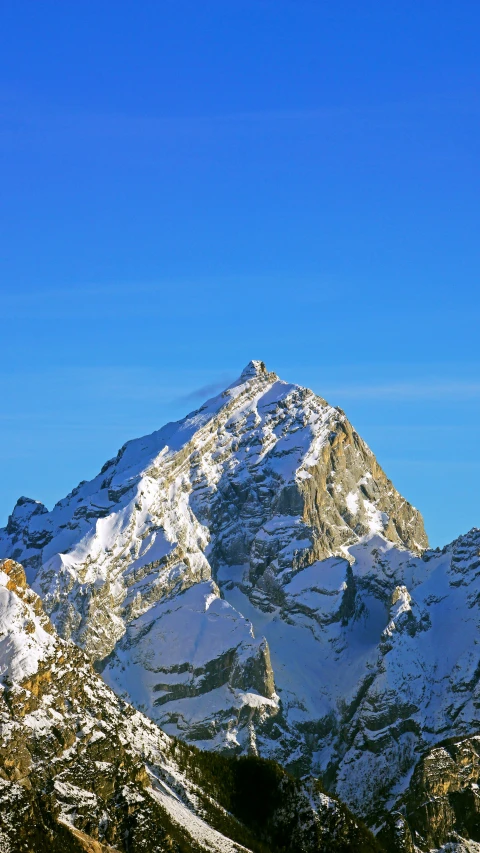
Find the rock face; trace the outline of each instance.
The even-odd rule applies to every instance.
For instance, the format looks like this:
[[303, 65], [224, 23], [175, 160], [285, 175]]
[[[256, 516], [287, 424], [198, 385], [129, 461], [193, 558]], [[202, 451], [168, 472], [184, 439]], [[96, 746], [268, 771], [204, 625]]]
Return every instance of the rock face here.
[[382, 849], [341, 804], [325, 795], [315, 779], [299, 784], [273, 763], [256, 758], [229, 759], [200, 753], [170, 739], [145, 717], [117, 698], [95, 672], [85, 654], [71, 643], [60, 639], [43, 611], [39, 597], [27, 587], [23, 568], [11, 560], [0, 561], [0, 850], [5, 853], [29, 850], [35, 853], [81, 853], [147, 853], [151, 851], [229, 853], [272, 853], [282, 847], [287, 853], [358, 850], [373, 853]]
[[450, 739], [427, 752], [418, 762], [407, 789], [395, 804], [391, 817], [382, 828], [379, 834], [387, 849], [410, 852], [438, 849], [460, 852], [480, 850], [480, 736], [476, 735], [458, 740]]
[[[112, 686], [172, 733], [204, 746], [255, 748], [256, 732], [279, 713], [279, 698], [269, 649], [260, 623], [253, 632], [251, 614], [282, 606], [285, 588], [297, 573], [336, 553], [348, 556], [348, 547], [377, 532], [393, 543], [419, 554], [427, 543], [420, 514], [398, 494], [343, 413], [304, 388], [281, 381], [260, 362], [251, 362], [232, 386], [180, 422], [169, 424], [152, 435], [127, 443], [90, 483], [83, 482], [49, 512], [39, 503], [21, 497], [0, 537], [0, 555], [21, 559], [58, 632], [84, 648]], [[248, 603], [245, 611], [231, 604], [225, 590], [232, 583], [245, 592]]]

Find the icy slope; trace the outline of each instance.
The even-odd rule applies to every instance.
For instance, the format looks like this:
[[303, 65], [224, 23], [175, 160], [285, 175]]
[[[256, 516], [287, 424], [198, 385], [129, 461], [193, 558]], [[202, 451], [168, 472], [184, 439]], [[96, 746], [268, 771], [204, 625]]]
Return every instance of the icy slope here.
[[[118, 699], [93, 670], [86, 656], [71, 643], [58, 638], [35, 593], [28, 589], [22, 567], [10, 560], [0, 562], [0, 851], [7, 853], [29, 850], [39, 853], [67, 853], [71, 851], [95, 853], [151, 853], [158, 850], [173, 853], [240, 853], [246, 851], [273, 853], [280, 839], [285, 853], [328, 851], [346, 852], [352, 849], [373, 853], [379, 849], [370, 834], [357, 823], [340, 804], [325, 795], [314, 780], [304, 785], [289, 779], [280, 768], [257, 759], [223, 759], [199, 753], [171, 740], [145, 717]], [[254, 791], [256, 778], [261, 780], [265, 807], [259, 808], [258, 791]]]
[[332, 554], [345, 554], [347, 547], [376, 532], [419, 553], [427, 543], [420, 515], [397, 493], [343, 413], [304, 388], [283, 382], [260, 362], [251, 362], [232, 386], [180, 422], [169, 424], [152, 435], [127, 443], [92, 482], [82, 483], [50, 512], [34, 500], [20, 499], [0, 537], [0, 554], [21, 560], [59, 633], [84, 647], [93, 660], [104, 661], [105, 675], [116, 688], [172, 731], [200, 743], [210, 740], [211, 745], [252, 743], [254, 728], [277, 712], [278, 702], [268, 648], [260, 630], [255, 633], [245, 613], [219, 597], [217, 583], [242, 579], [251, 605], [271, 598], [298, 570]]
[[299, 570], [268, 605], [254, 606], [244, 585], [228, 583], [223, 587], [228, 600], [250, 618], [254, 626], [268, 641], [280, 706], [278, 714], [256, 730], [259, 753], [277, 758], [301, 774], [310, 771], [323, 776], [339, 796], [374, 825], [406, 785], [420, 754], [446, 737], [470, 734], [480, 728], [480, 611], [480, 530], [474, 530], [441, 551], [427, 551], [421, 558], [398, 548], [378, 535], [348, 549], [352, 562], [334, 557]]

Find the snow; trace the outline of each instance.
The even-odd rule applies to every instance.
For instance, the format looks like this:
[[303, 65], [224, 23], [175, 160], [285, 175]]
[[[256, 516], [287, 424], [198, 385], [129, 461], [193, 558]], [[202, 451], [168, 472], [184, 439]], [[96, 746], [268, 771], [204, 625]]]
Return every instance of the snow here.
[[358, 510], [359, 498], [357, 493], [352, 491], [347, 495], [346, 500], [346, 504], [350, 512], [354, 515], [356, 514]]
[[[262, 697], [240, 690], [233, 690], [226, 686], [203, 691], [202, 684], [208, 679], [211, 662], [218, 661], [218, 675], [212, 674], [213, 681], [227, 678], [222, 673], [232, 655], [243, 661], [253, 658], [259, 653], [260, 641], [254, 639], [251, 623], [226, 601], [221, 599], [213, 582], [209, 581], [192, 587], [171, 599], [158, 603], [146, 613], [131, 622], [124, 637], [102, 674], [109, 685], [162, 724], [172, 715], [171, 704], [159, 704], [158, 700], [169, 696], [170, 692], [184, 694], [189, 698], [175, 700], [175, 708], [178, 715], [200, 722], [214, 712], [241, 707], [245, 704], [254, 707], [275, 704], [267, 697]], [[195, 687], [202, 693], [199, 697], [194, 697]], [[222, 689], [224, 700], [219, 699]]]
[[96, 795], [73, 784], [68, 782], [63, 782], [58, 779], [56, 779], [54, 783], [54, 790], [62, 799], [71, 800], [77, 805], [83, 805], [91, 808], [96, 806], [97, 800]]
[[207, 850], [217, 853], [238, 853], [247, 849], [232, 841], [213, 829], [182, 802], [166, 784], [162, 783], [148, 793], [166, 810], [175, 823], [183, 827], [194, 841]]
[[[13, 591], [6, 588], [10, 577], [0, 570], [0, 679], [7, 677], [14, 681], [21, 682], [37, 672], [39, 663], [50, 655], [54, 653], [56, 644], [54, 637], [45, 630], [39, 616]], [[32, 594], [32, 600], [36, 599]]]
[[370, 535], [377, 533], [382, 534], [388, 519], [388, 515], [385, 513], [377, 509], [372, 502], [368, 500], [364, 500], [363, 505], [367, 515], [370, 531]]
[[315, 589], [324, 594], [329, 595], [343, 591], [343, 587], [345, 579], [347, 564], [345, 560], [334, 557], [321, 561], [316, 561], [301, 571], [297, 573], [289, 583], [285, 585], [284, 590], [289, 595], [295, 596], [306, 590]]

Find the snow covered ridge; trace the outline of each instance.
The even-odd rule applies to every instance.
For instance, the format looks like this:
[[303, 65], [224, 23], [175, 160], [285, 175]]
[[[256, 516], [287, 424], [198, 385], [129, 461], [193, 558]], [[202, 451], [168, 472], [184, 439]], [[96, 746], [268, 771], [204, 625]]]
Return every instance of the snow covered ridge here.
[[[145, 853], [155, 850], [238, 853], [258, 850], [256, 831], [261, 835], [265, 853], [278, 849], [278, 838], [288, 853], [301, 849], [307, 853], [331, 849], [369, 851], [380, 850], [368, 831], [359, 826], [345, 808], [322, 793], [315, 780], [302, 785], [260, 759], [235, 760], [201, 754], [171, 740], [148, 719], [117, 698], [94, 671], [86, 655], [73, 644], [58, 637], [41, 608], [38, 597], [27, 588], [22, 567], [10, 560], [0, 561], [0, 816], [0, 850], [5, 853], [30, 850], [36, 853], [65, 853], [84, 850], [94, 853]], [[248, 790], [259, 778], [266, 798], [275, 806], [258, 812], [258, 792]], [[248, 813], [256, 813], [257, 827], [249, 824]]]

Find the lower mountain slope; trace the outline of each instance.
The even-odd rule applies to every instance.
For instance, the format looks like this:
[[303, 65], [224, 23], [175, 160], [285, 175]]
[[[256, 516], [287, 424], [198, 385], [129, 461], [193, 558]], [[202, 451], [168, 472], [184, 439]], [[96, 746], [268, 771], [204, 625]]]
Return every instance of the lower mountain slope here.
[[393, 545], [378, 535], [348, 549], [351, 562], [337, 558], [321, 561], [294, 574], [253, 606], [241, 580], [225, 582], [224, 594], [268, 640], [280, 711], [257, 729], [258, 752], [276, 759], [300, 775], [311, 772], [324, 778], [329, 788], [372, 825], [377, 824], [406, 785], [420, 755], [446, 738], [469, 735], [478, 731], [480, 718], [480, 530], [475, 529], [442, 550], [427, 551], [420, 557]]
[[[399, 548], [378, 534], [346, 549], [348, 558], [332, 557], [293, 571], [285, 570], [260, 590], [252, 588], [247, 565], [219, 575], [218, 581], [225, 602], [250, 621], [256, 635], [266, 637], [269, 664], [275, 680], [277, 706], [252, 726], [250, 748], [281, 763], [298, 776], [313, 773], [372, 826], [378, 826], [406, 786], [419, 757], [444, 738], [470, 735], [478, 730], [480, 718], [480, 530], [473, 530], [442, 550], [424, 552], [421, 557]], [[159, 635], [158, 623], [138, 620], [138, 630], [143, 630], [143, 657], [123, 643], [104, 664], [103, 677], [118, 693], [126, 689], [133, 703], [145, 702], [147, 713], [170, 732], [210, 748], [215, 734], [215, 720], [210, 703], [212, 692], [185, 691], [166, 704], [162, 692], [174, 689], [165, 681], [157, 692], [152, 688], [158, 675], [156, 659], [166, 661], [185, 640], [186, 655], [193, 655], [188, 631], [195, 630], [188, 590], [161, 606], [169, 609], [168, 632]], [[149, 679], [154, 699], [150, 704], [143, 686]], [[238, 717], [232, 720], [232, 742], [235, 729]], [[210, 731], [203, 721], [210, 714]]]
[[342, 804], [325, 795], [316, 780], [296, 781], [275, 764], [252, 756], [232, 759], [200, 752], [169, 738], [152, 722], [114, 695], [94, 670], [84, 652], [58, 637], [36, 594], [27, 585], [23, 567], [11, 560], [0, 561], [0, 850], [4, 853], [64, 853], [71, 851], [94, 853], [153, 853], [157, 851], [239, 853], [298, 853], [363, 851], [374, 853], [383, 849]]

